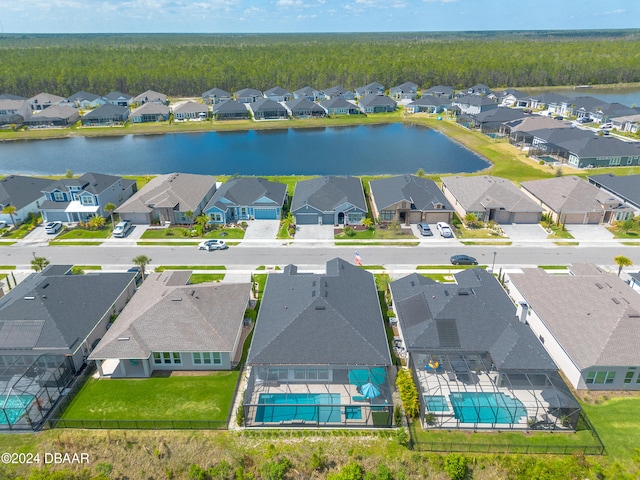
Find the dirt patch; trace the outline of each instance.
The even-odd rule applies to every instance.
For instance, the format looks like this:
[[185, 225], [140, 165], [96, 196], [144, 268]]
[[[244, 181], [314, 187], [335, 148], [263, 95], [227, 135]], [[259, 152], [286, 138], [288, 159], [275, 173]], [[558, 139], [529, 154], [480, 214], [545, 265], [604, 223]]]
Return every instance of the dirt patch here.
[[640, 391], [622, 391], [618, 390], [612, 391], [595, 391], [582, 390], [578, 391], [573, 391], [574, 395], [582, 402], [590, 404], [598, 404], [614, 398], [635, 398], [640, 397]]

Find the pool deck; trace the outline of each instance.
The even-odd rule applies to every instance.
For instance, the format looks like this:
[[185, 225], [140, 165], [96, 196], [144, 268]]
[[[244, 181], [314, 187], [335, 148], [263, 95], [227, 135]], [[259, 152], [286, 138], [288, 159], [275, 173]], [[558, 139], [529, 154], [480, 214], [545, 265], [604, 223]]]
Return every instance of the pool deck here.
[[[421, 393], [426, 396], [443, 396], [445, 400], [448, 411], [443, 412], [437, 411], [429, 412], [436, 415], [436, 426], [443, 428], [458, 428], [502, 430], [518, 429], [523, 430], [530, 429], [532, 424], [555, 426], [553, 428], [561, 428], [561, 421], [547, 412], [554, 407], [543, 399], [543, 389], [510, 389], [496, 386], [497, 372], [481, 373], [467, 372], [462, 377], [452, 372], [436, 372], [425, 370], [417, 371]], [[501, 393], [521, 401], [528, 413], [515, 424], [489, 423], [464, 423], [457, 420], [454, 415], [454, 409], [448, 396], [452, 393]], [[432, 424], [424, 427], [434, 428]]]

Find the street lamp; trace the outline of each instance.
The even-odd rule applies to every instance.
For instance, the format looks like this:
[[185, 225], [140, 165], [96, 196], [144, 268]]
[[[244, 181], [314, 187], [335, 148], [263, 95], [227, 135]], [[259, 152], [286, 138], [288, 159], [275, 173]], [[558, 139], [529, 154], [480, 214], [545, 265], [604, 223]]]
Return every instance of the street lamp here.
[[497, 253], [495, 250], [493, 253], [493, 260], [492, 267], [491, 271], [493, 275], [494, 272], [495, 266], [495, 261]]

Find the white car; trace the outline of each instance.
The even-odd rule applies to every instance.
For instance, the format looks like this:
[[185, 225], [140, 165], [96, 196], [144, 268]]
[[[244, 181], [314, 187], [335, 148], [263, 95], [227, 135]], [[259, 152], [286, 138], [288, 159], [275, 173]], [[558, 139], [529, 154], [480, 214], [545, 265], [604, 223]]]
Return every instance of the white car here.
[[126, 221], [120, 221], [114, 228], [113, 233], [113, 237], [120, 238], [125, 237], [128, 233], [131, 230], [132, 226], [130, 222], [125, 220]]
[[58, 221], [53, 221], [55, 222], [48, 222], [45, 226], [45, 232], [48, 234], [55, 234], [59, 232], [61, 230], [62, 226], [62, 222]]
[[213, 240], [206, 240], [202, 242], [198, 245], [198, 250], [205, 250], [209, 251], [216, 250], [223, 250], [229, 248], [223, 240], [211, 239]]
[[605, 123], [600, 126], [600, 129], [612, 129], [613, 127], [612, 123]]
[[451, 229], [449, 225], [445, 222], [438, 222], [437, 224], [437, 228], [440, 233], [441, 236], [445, 238], [453, 238], [453, 234]]

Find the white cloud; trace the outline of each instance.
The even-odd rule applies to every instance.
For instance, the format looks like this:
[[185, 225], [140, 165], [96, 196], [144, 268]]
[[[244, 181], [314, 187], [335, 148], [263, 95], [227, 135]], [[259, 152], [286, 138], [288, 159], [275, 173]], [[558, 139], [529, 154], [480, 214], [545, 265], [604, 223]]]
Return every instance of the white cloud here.
[[614, 10], [608, 11], [603, 12], [603, 15], [617, 15], [626, 13], [626, 10], [624, 9], [618, 9]]

